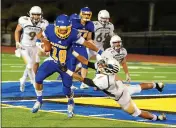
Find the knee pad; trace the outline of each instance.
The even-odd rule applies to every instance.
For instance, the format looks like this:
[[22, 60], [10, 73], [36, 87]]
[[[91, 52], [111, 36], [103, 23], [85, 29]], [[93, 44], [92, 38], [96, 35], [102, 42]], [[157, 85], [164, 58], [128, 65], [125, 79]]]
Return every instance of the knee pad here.
[[141, 114], [141, 110], [137, 108], [136, 104], [131, 100], [130, 101], [124, 108], [123, 107], [124, 111], [125, 111], [131, 115], [135, 117], [139, 116]]

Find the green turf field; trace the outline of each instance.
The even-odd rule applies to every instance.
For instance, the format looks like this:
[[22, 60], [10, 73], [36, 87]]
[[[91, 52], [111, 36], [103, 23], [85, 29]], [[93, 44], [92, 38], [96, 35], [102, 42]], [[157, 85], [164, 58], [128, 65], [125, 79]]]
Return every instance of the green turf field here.
[[[176, 65], [155, 64], [134, 62], [128, 62], [129, 71], [131, 76], [131, 79], [134, 81], [156, 81], [160, 81], [172, 83], [170, 82], [176, 82], [175, 76], [176, 74]], [[22, 76], [25, 66], [22, 59], [20, 58], [15, 57], [14, 55], [8, 54], [2, 54], [2, 81], [17, 81]], [[88, 77], [89, 77], [93, 78], [94, 74], [94, 71], [90, 69], [89, 70]], [[123, 78], [125, 81], [125, 76], [122, 68], [120, 73], [119, 71], [119, 76]], [[57, 78], [57, 74], [53, 74], [52, 76], [47, 79], [49, 80], [54, 80]], [[43, 57], [41, 61], [45, 58]]]
[[[160, 125], [145, 123], [139, 122], [141, 123], [130, 121], [112, 120], [95, 118], [91, 117], [79, 116], [78, 115], [71, 119], [68, 119], [66, 114], [59, 113], [53, 112], [40, 111], [40, 112], [36, 114], [32, 114], [29, 109], [25, 108], [3, 108], [5, 107], [9, 107], [5, 105], [2, 105], [3, 109], [2, 110], [2, 127], [157, 127], [166, 126], [164, 125]], [[174, 65], [161, 65], [145, 63], [139, 63], [129, 62], [128, 64], [131, 77], [133, 81], [160, 81], [172, 83], [172, 82], [176, 82], [175, 78], [176, 72], [176, 66]], [[18, 81], [19, 79], [22, 75], [25, 67], [21, 58], [17, 58], [13, 55], [9, 54], [2, 54], [2, 81]], [[89, 70], [89, 77], [93, 78], [94, 74], [94, 70]], [[48, 80], [55, 80], [58, 74], [54, 74], [54, 75], [48, 78]], [[123, 68], [119, 74], [124, 80], [125, 78], [123, 70]]]

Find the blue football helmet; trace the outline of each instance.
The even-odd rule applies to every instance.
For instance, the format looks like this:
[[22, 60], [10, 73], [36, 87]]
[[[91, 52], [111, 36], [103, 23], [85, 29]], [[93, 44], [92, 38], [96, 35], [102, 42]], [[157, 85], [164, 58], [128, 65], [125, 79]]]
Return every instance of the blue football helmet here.
[[71, 30], [71, 21], [70, 21], [68, 16], [64, 14], [61, 14], [63, 15], [59, 15], [56, 19], [55, 24], [55, 33], [59, 38], [64, 39], [68, 38], [69, 34], [70, 36]]
[[80, 20], [81, 19], [79, 15], [75, 13], [70, 16], [70, 21], [75, 20]]
[[92, 11], [89, 9], [91, 8], [85, 7], [81, 9], [80, 12], [80, 16], [83, 21], [90, 21], [92, 16]]

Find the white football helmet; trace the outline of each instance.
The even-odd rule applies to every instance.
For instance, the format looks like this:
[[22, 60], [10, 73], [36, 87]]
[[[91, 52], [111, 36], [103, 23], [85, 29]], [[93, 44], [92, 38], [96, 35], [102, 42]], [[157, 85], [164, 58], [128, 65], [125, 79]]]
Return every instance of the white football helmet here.
[[[30, 9], [29, 14], [29, 15], [33, 22], [35, 23], [39, 22], [42, 18], [43, 13], [41, 8], [38, 6], [34, 6]], [[34, 15], [39, 15], [36, 17], [34, 17]]]
[[106, 10], [101, 10], [98, 14], [98, 21], [102, 23], [103, 24], [105, 24], [109, 22], [110, 16], [109, 12]]
[[110, 75], [111, 75], [115, 74], [120, 71], [120, 65], [118, 61], [113, 58], [106, 60], [103, 59], [101, 60], [97, 63], [98, 69], [98, 71], [103, 74]]
[[110, 44], [111, 47], [117, 47], [115, 43], [117, 43], [118, 41], [119, 45], [118, 47], [121, 47], [122, 43], [121, 37], [117, 36], [119, 35], [115, 35], [111, 37]]
[[118, 61], [116, 59], [112, 58], [110, 59], [108, 59], [107, 64], [107, 68], [108, 68], [110, 72], [115, 73], [119, 72], [120, 70], [120, 65]]

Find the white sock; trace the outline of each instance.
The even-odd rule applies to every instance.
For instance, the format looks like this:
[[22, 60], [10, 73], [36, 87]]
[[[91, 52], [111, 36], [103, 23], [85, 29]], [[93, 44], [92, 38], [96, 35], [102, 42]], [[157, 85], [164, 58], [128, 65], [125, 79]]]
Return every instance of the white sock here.
[[24, 82], [25, 82], [28, 76], [28, 71], [27, 67], [26, 67], [23, 74], [22, 78]]
[[28, 73], [30, 80], [31, 80], [34, 87], [35, 89], [35, 74], [33, 70], [32, 69], [28, 69]]
[[40, 91], [36, 90], [35, 89], [37, 96], [42, 96], [42, 94], [43, 90]]
[[141, 91], [142, 90], [140, 85], [129, 85], [131, 86], [127, 86], [128, 90], [128, 91], [130, 94], [131, 95], [135, 93], [140, 93]]
[[153, 88], [156, 88], [156, 83], [153, 82]]
[[151, 114], [154, 116], [152, 120], [155, 121], [157, 120], [157, 116], [155, 114]]

